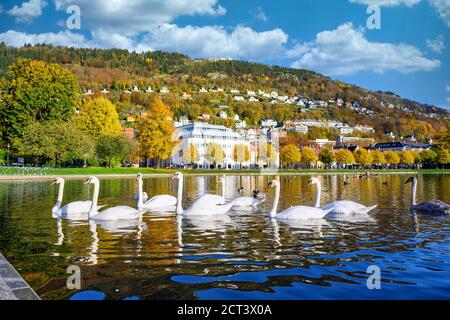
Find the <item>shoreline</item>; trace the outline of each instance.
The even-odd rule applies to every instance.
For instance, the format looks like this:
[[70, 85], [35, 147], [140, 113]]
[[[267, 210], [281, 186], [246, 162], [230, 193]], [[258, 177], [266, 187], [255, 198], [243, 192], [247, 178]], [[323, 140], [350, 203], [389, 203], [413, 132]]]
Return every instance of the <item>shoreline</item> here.
[[[243, 175], [248, 176], [274, 176], [278, 175], [282, 176], [293, 175], [351, 175], [367, 173], [377, 175], [400, 174], [398, 175], [415, 174], [450, 174], [450, 170], [398, 170], [393, 170], [311, 170], [285, 171], [287, 170], [275, 171], [238, 171], [234, 170], [210, 171], [191, 171], [179, 170], [189, 176], [214, 176], [224, 174], [228, 176], [239, 176]], [[153, 173], [144, 173], [148, 170], [138, 170], [136, 169], [136, 173], [107, 173], [103, 174], [99, 173], [88, 173], [84, 174], [74, 173], [63, 173], [64, 169], [60, 174], [38, 175], [0, 175], [0, 181], [27, 181], [50, 180], [60, 177], [67, 179], [80, 179], [87, 178], [91, 176], [95, 176], [99, 178], [107, 179], [120, 178], [134, 178], [138, 172], [142, 171], [143, 177], [155, 177], [164, 178], [171, 177], [176, 170], [170, 171], [166, 173], [157, 172]]]

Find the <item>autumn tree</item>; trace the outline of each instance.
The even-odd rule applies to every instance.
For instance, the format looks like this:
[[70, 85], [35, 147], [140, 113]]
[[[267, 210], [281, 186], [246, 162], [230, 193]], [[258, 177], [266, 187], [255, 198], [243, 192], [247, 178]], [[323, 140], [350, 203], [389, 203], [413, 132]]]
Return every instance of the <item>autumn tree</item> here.
[[386, 154], [385, 155], [386, 163], [390, 165], [398, 165], [400, 162], [400, 157], [398, 153], [394, 151], [388, 151], [384, 153]]
[[355, 150], [353, 156], [354, 154], [355, 161], [357, 164], [363, 167], [366, 167], [372, 165], [373, 161], [373, 158], [370, 152], [366, 149], [362, 148], [357, 148], [359, 149]]
[[162, 101], [159, 97], [154, 97], [150, 102], [147, 115], [138, 119], [135, 124], [135, 130], [136, 138], [139, 143], [142, 154], [147, 158], [155, 160], [158, 166], [160, 165], [160, 161], [169, 158], [179, 142], [174, 139], [175, 130], [172, 124], [172, 112]]
[[332, 151], [328, 148], [323, 148], [319, 154], [319, 159], [323, 164], [327, 165], [331, 165], [335, 161], [335, 157]]
[[206, 160], [213, 164], [215, 168], [216, 166], [224, 162], [226, 155], [221, 145], [217, 143], [208, 143], [206, 147], [206, 151], [205, 156]]
[[337, 163], [341, 165], [352, 165], [355, 163], [355, 159], [352, 153], [352, 152], [347, 149], [341, 149], [336, 152], [335, 155]]
[[375, 150], [372, 152], [373, 164], [377, 165], [381, 165], [382, 166], [386, 164], [386, 161], [384, 153], [379, 150]]
[[437, 157], [437, 153], [433, 150], [429, 149], [431, 150], [425, 150], [421, 152], [421, 158], [422, 164], [423, 164], [429, 167], [435, 165], [435, 162]]
[[247, 162], [250, 160], [250, 151], [247, 145], [241, 144], [237, 144], [239, 145], [235, 145], [233, 149], [233, 160], [238, 163], [242, 166], [242, 163]]
[[98, 98], [86, 101], [81, 108], [79, 114], [76, 118], [76, 123], [78, 127], [87, 133], [91, 137], [96, 140], [103, 136], [115, 136], [121, 135], [122, 129], [116, 109], [110, 101], [104, 98]]
[[37, 122], [26, 128], [22, 137], [19, 143], [19, 148], [23, 153], [35, 156], [42, 159], [54, 159], [54, 165], [57, 166], [62, 162], [73, 162], [77, 160], [81, 160], [85, 161], [93, 156], [95, 152], [95, 144], [93, 140], [89, 138], [86, 134], [69, 122], [53, 121], [43, 123]]
[[9, 80], [2, 85], [5, 92], [0, 100], [0, 128], [2, 128], [2, 136], [6, 142], [16, 146], [17, 139], [21, 138], [24, 132], [25, 128], [37, 122], [52, 120], [58, 120], [67, 121], [72, 117], [79, 104], [79, 89], [77, 80], [73, 74], [56, 64], [48, 64], [42, 61], [37, 61], [29, 59], [19, 59], [10, 66], [7, 75]]
[[278, 157], [278, 152], [274, 146], [272, 144], [268, 143], [259, 143], [257, 148], [258, 162], [262, 162], [268, 165], [269, 167], [273, 165], [276, 161]]
[[199, 161], [200, 158], [197, 149], [194, 144], [190, 143], [186, 148], [182, 150], [182, 157], [185, 162], [190, 165], [195, 163]]
[[302, 154], [297, 146], [293, 145], [292, 143], [281, 148], [280, 153], [280, 157], [281, 161], [284, 166], [290, 167], [295, 164], [300, 163], [300, 162], [302, 158]]
[[415, 162], [415, 160], [414, 156], [411, 151], [406, 150], [402, 152], [401, 155], [400, 163], [406, 166], [413, 166]]
[[318, 161], [318, 158], [313, 149], [309, 148], [310, 147], [306, 147], [301, 149], [301, 163], [306, 165], [310, 167]]

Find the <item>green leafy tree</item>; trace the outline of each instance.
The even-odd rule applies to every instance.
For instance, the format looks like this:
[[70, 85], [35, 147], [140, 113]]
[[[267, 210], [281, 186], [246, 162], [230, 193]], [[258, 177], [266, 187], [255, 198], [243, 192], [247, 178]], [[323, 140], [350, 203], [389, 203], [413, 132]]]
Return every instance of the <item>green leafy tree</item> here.
[[445, 149], [439, 149], [437, 153], [437, 161], [440, 165], [445, 166], [449, 164], [450, 164], [450, 154], [449, 150]]
[[51, 122], [41, 123], [37, 122], [28, 127], [25, 131], [23, 136], [20, 141], [19, 148], [22, 153], [32, 155], [42, 159], [54, 159], [54, 165], [58, 166], [60, 162], [72, 162], [76, 160], [86, 160], [95, 154], [95, 143], [86, 134], [74, 126], [73, 124], [59, 121], [49, 121]]
[[335, 157], [332, 151], [328, 148], [323, 148], [319, 154], [319, 159], [323, 164], [327, 165], [331, 165], [335, 161]]
[[128, 141], [123, 137], [115, 135], [111, 136], [104, 135], [99, 138], [97, 142], [96, 151], [97, 157], [102, 161], [106, 163], [108, 167], [119, 166], [121, 161], [125, 160], [130, 154], [129, 145]]
[[355, 159], [351, 151], [350, 151], [346, 149], [341, 149], [336, 152], [335, 155], [337, 163], [341, 165], [350, 165], [355, 164]]
[[88, 134], [94, 139], [97, 139], [102, 136], [106, 135], [110, 136], [115, 135], [121, 135], [122, 129], [116, 109], [110, 101], [104, 98], [95, 98], [97, 99], [89, 100], [81, 106], [80, 112], [76, 119], [77, 126]]
[[318, 161], [318, 158], [313, 149], [309, 148], [310, 147], [306, 147], [301, 149], [301, 163], [306, 165], [310, 167], [312, 165]]
[[297, 146], [291, 144], [285, 146], [281, 148], [280, 153], [280, 158], [283, 165], [286, 166], [290, 167], [295, 164], [300, 163], [300, 162], [302, 158], [302, 154]]
[[67, 121], [72, 117], [79, 104], [79, 89], [77, 80], [73, 74], [56, 64], [48, 64], [42, 61], [37, 61], [29, 59], [19, 59], [10, 66], [7, 74], [9, 81], [3, 84], [5, 94], [2, 97], [0, 104], [0, 127], [2, 130], [2, 135], [6, 142], [16, 146], [17, 140], [21, 138], [26, 128], [36, 122], [52, 120], [62, 120]]
[[355, 162], [359, 165], [365, 167], [371, 166], [373, 162], [373, 158], [370, 152], [366, 149], [362, 148], [358, 148], [354, 153]]
[[436, 161], [437, 155], [438, 154], [434, 151], [430, 149], [431, 150], [425, 150], [421, 152], [421, 160], [424, 165], [430, 166], [434, 166]]

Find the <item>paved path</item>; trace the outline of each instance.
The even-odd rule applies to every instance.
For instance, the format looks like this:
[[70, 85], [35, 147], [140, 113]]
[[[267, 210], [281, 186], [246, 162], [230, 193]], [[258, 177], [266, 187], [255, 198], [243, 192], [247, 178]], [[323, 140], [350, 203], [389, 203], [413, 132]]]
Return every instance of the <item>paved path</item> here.
[[10, 263], [4, 257], [0, 252], [0, 300], [39, 300], [38, 296], [29, 286], [23, 279]]

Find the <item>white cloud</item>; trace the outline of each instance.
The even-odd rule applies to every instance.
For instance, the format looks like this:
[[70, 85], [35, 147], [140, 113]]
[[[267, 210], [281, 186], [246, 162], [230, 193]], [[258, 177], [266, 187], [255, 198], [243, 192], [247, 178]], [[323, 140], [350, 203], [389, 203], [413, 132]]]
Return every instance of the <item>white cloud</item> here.
[[180, 52], [185, 53], [194, 57], [227, 57], [259, 60], [268, 59], [282, 53], [283, 47], [287, 42], [289, 36], [280, 29], [262, 32], [257, 32], [248, 27], [238, 26], [231, 32], [226, 31], [222, 26], [213, 26], [197, 27], [191, 26], [181, 27], [171, 24], [164, 24], [158, 31], [148, 35], [142, 42], [143, 44], [147, 43], [155, 49]]
[[448, 0], [429, 0], [430, 3], [432, 7], [433, 6], [440, 16], [448, 26], [449, 28], [450, 26], [450, 1]]
[[43, 0], [30, 0], [27, 2], [23, 2], [20, 7], [16, 5], [11, 9], [7, 13], [12, 16], [15, 16], [17, 21], [28, 22], [34, 18], [42, 15], [42, 9], [47, 5], [47, 1]]
[[447, 102], [450, 106], [450, 97], [446, 99]]
[[20, 47], [26, 44], [52, 44], [61, 46], [78, 47], [84, 47], [88, 45], [84, 36], [80, 34], [73, 33], [69, 31], [63, 31], [55, 33], [28, 34], [11, 30], [0, 34], [0, 42], [4, 42], [8, 45], [16, 47]]
[[254, 18], [263, 22], [267, 22], [269, 19], [265, 12], [261, 7], [257, 7], [257, 8], [256, 12], [252, 12], [252, 14], [254, 17]]
[[449, 92], [450, 92], [450, 85], [447, 85], [446, 87], [446, 91]]
[[409, 7], [415, 6], [417, 4], [421, 2], [421, 0], [348, 0], [352, 3], [357, 3], [367, 5], [375, 5], [388, 7], [392, 7], [400, 5], [405, 5]]
[[56, 33], [28, 34], [11, 30], [0, 34], [0, 42], [4, 42], [8, 45], [19, 47], [27, 43], [31, 44], [42, 43], [75, 47], [114, 48], [121, 48], [140, 52], [144, 51], [163, 50], [184, 53], [194, 57], [202, 58], [219, 57], [226, 57], [257, 60], [262, 60], [281, 55], [289, 36], [279, 29], [263, 32], [257, 32], [247, 27], [239, 26], [230, 32], [219, 26], [196, 27], [192, 26], [181, 27], [171, 24], [163, 24], [157, 31], [146, 34], [138, 38], [110, 32], [101, 29], [91, 32], [91, 39], [86, 39], [83, 35], [67, 31]]
[[93, 30], [102, 29], [108, 32], [114, 32], [130, 36], [145, 32], [151, 32], [166, 23], [170, 23], [177, 18], [183, 16], [205, 15], [214, 16], [224, 15], [226, 12], [225, 8], [218, 4], [218, 0], [112, 0], [108, 1], [100, 0], [55, 0], [56, 9], [65, 11], [68, 5], [75, 4], [80, 6], [83, 23]]
[[431, 49], [433, 52], [438, 53], [443, 53], [441, 52], [445, 49], [444, 38], [442, 35], [440, 35], [435, 39], [426, 39], [426, 43], [427, 47]]
[[419, 71], [431, 71], [441, 66], [440, 60], [435, 60], [427, 59], [419, 49], [411, 45], [371, 42], [366, 39], [362, 28], [357, 29], [350, 23], [346, 23], [331, 31], [324, 31], [317, 34], [314, 42], [304, 44], [302, 48], [303, 52], [299, 54], [299, 59], [293, 65], [293, 67], [311, 69], [331, 75], [345, 75], [354, 74], [361, 71], [372, 71], [376, 73], [383, 73], [387, 71], [398, 71], [403, 73], [407, 73]]

